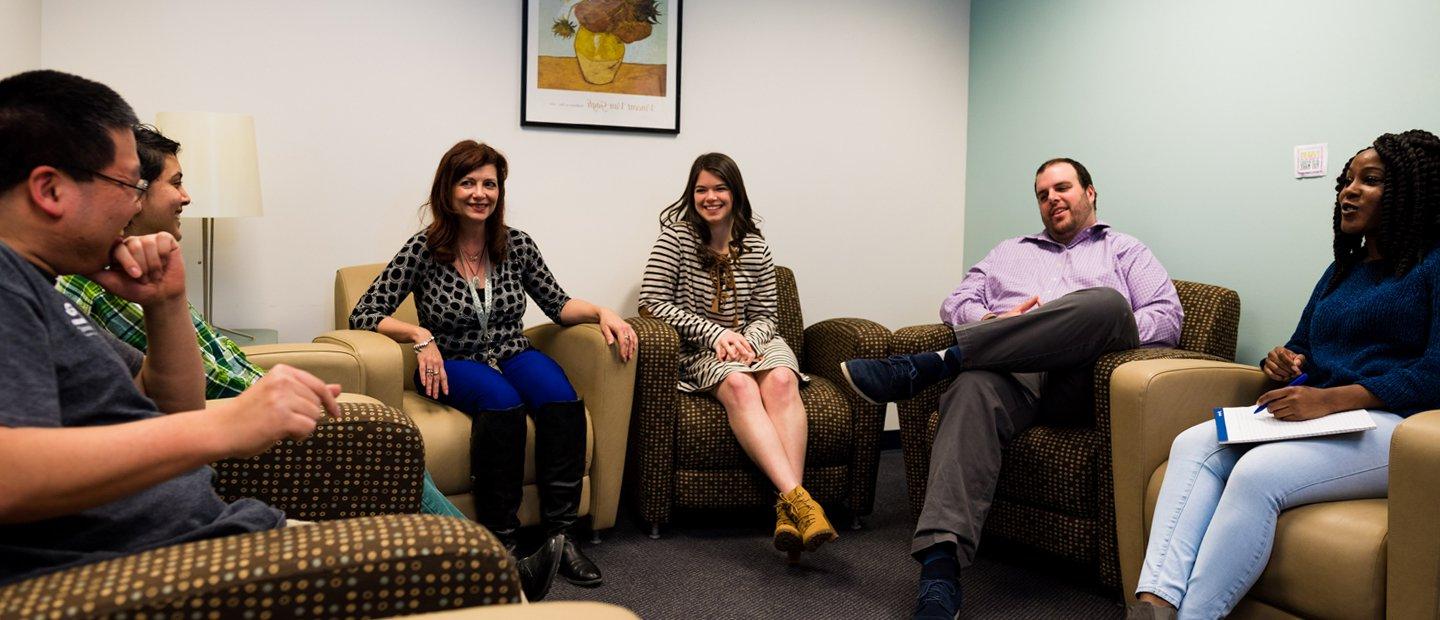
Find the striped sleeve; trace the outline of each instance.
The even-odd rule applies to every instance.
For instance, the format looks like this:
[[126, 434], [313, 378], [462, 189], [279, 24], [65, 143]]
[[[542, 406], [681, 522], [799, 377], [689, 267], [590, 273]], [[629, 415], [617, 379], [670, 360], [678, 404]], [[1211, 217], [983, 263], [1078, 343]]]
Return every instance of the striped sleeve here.
[[758, 244], [758, 252], [747, 252], [742, 261], [755, 278], [749, 297], [746, 301], [746, 317], [748, 321], [741, 333], [753, 346], [758, 348], [772, 340], [776, 332], [776, 317], [778, 305], [777, 283], [772, 254], [767, 244], [762, 241]]
[[358, 301], [349, 318], [349, 324], [352, 329], [373, 331], [384, 318], [390, 316], [412, 290], [421, 264], [430, 258], [426, 247], [424, 231], [413, 236], [393, 258]]
[[725, 328], [683, 308], [675, 302], [677, 288], [680, 283], [680, 271], [683, 267], [683, 251], [676, 228], [667, 226], [662, 231], [653, 248], [647, 263], [639, 296], [639, 309], [674, 327], [682, 339], [706, 348], [713, 348], [715, 341], [725, 332]]

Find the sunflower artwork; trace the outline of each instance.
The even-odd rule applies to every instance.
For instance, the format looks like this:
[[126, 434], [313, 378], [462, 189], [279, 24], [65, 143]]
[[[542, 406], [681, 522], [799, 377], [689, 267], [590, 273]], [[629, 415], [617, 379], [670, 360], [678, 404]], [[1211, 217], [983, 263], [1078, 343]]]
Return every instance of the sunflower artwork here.
[[539, 15], [549, 17], [548, 32], [541, 32], [536, 87], [544, 89], [665, 97], [667, 88], [667, 26], [663, 3], [656, 0], [540, 0]]

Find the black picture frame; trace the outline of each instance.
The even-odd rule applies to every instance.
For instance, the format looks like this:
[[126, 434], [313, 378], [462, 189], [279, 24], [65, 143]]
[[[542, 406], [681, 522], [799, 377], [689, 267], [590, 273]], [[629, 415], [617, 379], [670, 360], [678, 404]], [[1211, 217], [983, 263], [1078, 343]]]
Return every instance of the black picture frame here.
[[[576, 52], [574, 74], [586, 82], [575, 81], [567, 62], [553, 56], [541, 57], [539, 37], [553, 37], [550, 20], [559, 18], [539, 14], [542, 0], [522, 0], [522, 62], [520, 100], [521, 126], [673, 134], [680, 132], [683, 0], [654, 0], [659, 9], [658, 23], [664, 26], [666, 62], [657, 70], [654, 64], [630, 63], [629, 69], [646, 72], [648, 80], [636, 79], [625, 82], [653, 87], [658, 70], [663, 92], [659, 96], [629, 92], [606, 92], [609, 83], [599, 85], [591, 84]], [[542, 78], [549, 79], [555, 76], [565, 77], [574, 88], [563, 86], [540, 86]], [[623, 59], [615, 62], [614, 79], [627, 69]], [[591, 67], [598, 66], [602, 77], [610, 65], [591, 61]], [[572, 17], [569, 25], [576, 26], [578, 20]], [[618, 39], [609, 39], [611, 45], [619, 43]], [[573, 6], [574, 0], [561, 5]], [[636, 77], [633, 72], [625, 77]]]

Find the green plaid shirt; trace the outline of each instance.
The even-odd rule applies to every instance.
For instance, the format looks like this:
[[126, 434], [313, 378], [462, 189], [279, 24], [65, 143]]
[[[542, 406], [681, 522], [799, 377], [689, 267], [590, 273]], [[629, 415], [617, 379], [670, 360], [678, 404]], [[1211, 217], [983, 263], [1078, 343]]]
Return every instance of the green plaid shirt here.
[[[235, 397], [264, 375], [263, 369], [250, 363], [238, 345], [212, 328], [191, 305], [189, 309], [195, 328], [206, 375], [206, 398], [210, 399]], [[148, 345], [141, 306], [110, 293], [96, 283], [81, 276], [69, 275], [58, 278], [56, 289], [74, 302], [78, 308], [121, 340], [145, 352]]]

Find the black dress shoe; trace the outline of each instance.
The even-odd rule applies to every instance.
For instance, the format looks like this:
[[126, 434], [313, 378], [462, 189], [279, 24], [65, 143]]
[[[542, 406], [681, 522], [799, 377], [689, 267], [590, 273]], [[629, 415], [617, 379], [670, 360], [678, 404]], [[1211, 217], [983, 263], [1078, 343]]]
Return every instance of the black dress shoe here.
[[534, 554], [517, 561], [517, 570], [519, 574], [522, 589], [528, 601], [537, 602], [543, 599], [548, 593], [561, 562], [566, 540], [564, 536], [558, 534], [546, 540]]
[[570, 537], [566, 536], [563, 545], [559, 573], [567, 581], [572, 584], [583, 587], [597, 587], [603, 583], [603, 578], [597, 566], [581, 552], [578, 546]]

